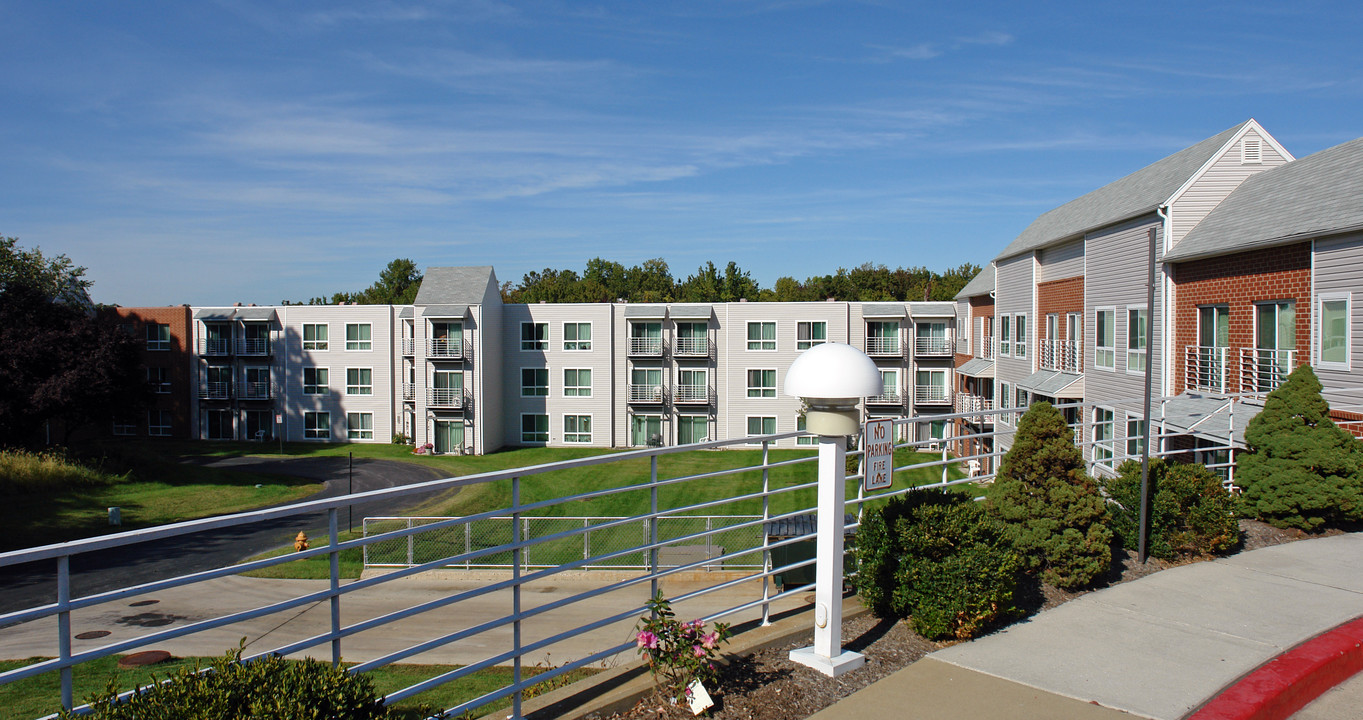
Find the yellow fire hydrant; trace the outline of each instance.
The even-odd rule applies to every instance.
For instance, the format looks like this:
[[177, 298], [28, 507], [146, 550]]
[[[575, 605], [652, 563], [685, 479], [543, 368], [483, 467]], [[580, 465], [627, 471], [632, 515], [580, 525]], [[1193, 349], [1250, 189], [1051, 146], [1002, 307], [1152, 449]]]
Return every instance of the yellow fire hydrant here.
[[307, 550], [309, 547], [308, 538], [304, 532], [300, 531], [295, 538], [294, 545], [296, 552], [301, 552]]

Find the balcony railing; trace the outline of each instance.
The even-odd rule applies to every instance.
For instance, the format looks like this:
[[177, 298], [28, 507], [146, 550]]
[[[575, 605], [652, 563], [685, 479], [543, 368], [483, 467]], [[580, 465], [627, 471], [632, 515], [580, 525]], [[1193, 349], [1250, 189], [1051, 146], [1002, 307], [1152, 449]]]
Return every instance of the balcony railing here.
[[708, 338], [675, 338], [674, 356], [683, 357], [707, 357], [709, 354], [709, 342]]
[[[954, 400], [955, 411], [960, 413], [979, 412], [993, 410], [993, 399], [966, 393], [956, 393]], [[989, 419], [992, 416], [984, 416]], [[988, 421], [992, 422], [992, 418]]]
[[1249, 348], [1241, 348], [1240, 359], [1241, 391], [1263, 393], [1270, 392], [1280, 386], [1295, 367], [1295, 350], [1280, 350]]
[[630, 337], [628, 348], [629, 355], [634, 356], [658, 357], [663, 354], [664, 343], [660, 337]]
[[953, 353], [953, 344], [950, 335], [946, 335], [939, 337], [916, 337], [914, 341], [914, 352], [916, 356], [935, 355], [941, 355], [948, 356]]
[[990, 359], [994, 358], [996, 350], [995, 338], [992, 336], [982, 336], [976, 357], [986, 359]]
[[1188, 346], [1185, 351], [1185, 382], [1187, 390], [1226, 393], [1228, 372], [1227, 362], [1228, 348], [1222, 347]]
[[232, 382], [205, 382], [200, 385], [199, 396], [202, 399], [217, 400], [230, 399], [232, 394]]
[[245, 338], [238, 341], [238, 354], [243, 355], [266, 356], [271, 354], [271, 341], [267, 338]]
[[938, 385], [916, 385], [914, 393], [914, 400], [915, 404], [947, 404], [951, 403], [951, 394], [946, 387]]
[[901, 346], [899, 337], [880, 337], [872, 336], [866, 338], [866, 354], [876, 356], [901, 356]]
[[203, 356], [224, 356], [233, 354], [233, 343], [231, 338], [199, 338], [199, 354]]
[[267, 400], [272, 398], [272, 384], [268, 382], [253, 382], [249, 381], [242, 384], [240, 398], [248, 400]]
[[405, 401], [414, 401], [415, 397], [415, 383], [401, 383], [402, 399]]
[[[710, 403], [710, 393], [708, 385], [677, 385], [674, 390], [673, 399], [675, 403], [700, 404]], [[640, 386], [643, 387], [655, 387], [653, 386]]]
[[427, 339], [427, 357], [457, 359], [466, 357], [466, 350], [464, 341], [457, 339]]
[[645, 385], [630, 384], [628, 394], [628, 402], [635, 403], [659, 403], [663, 402], [664, 390], [662, 385], [643, 384]]
[[877, 395], [869, 396], [865, 399], [867, 404], [888, 405], [903, 405], [903, 396], [897, 391], [883, 392]]
[[1048, 338], [1040, 340], [1040, 365], [1042, 369], [1074, 373], [1081, 372], [1082, 362], [1080, 346], [1078, 340], [1061, 340]]
[[415, 349], [416, 343], [414, 338], [401, 338], [401, 351], [403, 356], [413, 356], [415, 353]]
[[427, 388], [427, 407], [436, 407], [460, 409], [465, 406], [465, 397], [462, 388]]

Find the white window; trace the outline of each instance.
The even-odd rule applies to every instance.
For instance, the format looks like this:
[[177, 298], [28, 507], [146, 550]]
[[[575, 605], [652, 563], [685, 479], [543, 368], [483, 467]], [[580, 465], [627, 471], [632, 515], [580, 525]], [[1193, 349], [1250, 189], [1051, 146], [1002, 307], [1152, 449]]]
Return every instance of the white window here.
[[823, 321], [797, 322], [797, 350], [805, 350], [815, 345], [827, 342], [827, 323]]
[[521, 327], [521, 351], [527, 351], [548, 350], [548, 323], [540, 323], [522, 322]]
[[677, 402], [709, 402], [708, 371], [704, 369], [680, 369], [678, 373], [678, 379], [675, 398]]
[[1143, 455], [1144, 442], [1145, 422], [1137, 418], [1132, 418], [1128, 417], [1126, 425], [1126, 455], [1133, 457], [1139, 457]]
[[1114, 414], [1111, 409], [1101, 408], [1094, 408], [1093, 447], [1092, 455], [1095, 464], [1108, 468], [1112, 467], [1113, 450]]
[[747, 322], [747, 350], [776, 350], [777, 346], [776, 339], [776, 322]]
[[1012, 352], [1012, 317], [1008, 315], [1003, 315], [999, 317], [999, 356], [1010, 357]]
[[661, 446], [663, 441], [662, 434], [662, 419], [660, 415], [635, 415], [631, 417], [630, 433], [631, 445], [640, 447], [649, 446]]
[[567, 397], [590, 397], [592, 393], [592, 369], [576, 369], [570, 368], [564, 370], [564, 379], [563, 394]]
[[1018, 358], [1025, 358], [1027, 354], [1027, 336], [1026, 332], [1027, 324], [1027, 314], [1017, 314], [1014, 321], [1015, 336], [1013, 350], [1014, 356]]
[[581, 323], [563, 323], [563, 350], [568, 351], [591, 351], [592, 325], [588, 322]]
[[324, 351], [328, 350], [328, 326], [325, 324], [303, 324], [303, 349], [307, 350]]
[[[818, 445], [818, 436], [811, 435], [798, 437], [796, 440], [796, 445]], [[802, 431], [807, 430], [807, 419], [803, 416], [797, 416], [797, 430]]]
[[329, 393], [329, 373], [328, 368], [303, 368], [303, 393], [306, 395], [323, 395]]
[[373, 391], [372, 384], [372, 368], [347, 368], [347, 384], [346, 395], [372, 395]]
[[777, 433], [777, 425], [775, 416], [751, 416], [747, 418], [747, 436], [771, 435]]
[[544, 443], [548, 441], [549, 416], [541, 414], [522, 414], [521, 419], [521, 442]]
[[136, 424], [134, 419], [127, 417], [116, 417], [113, 421], [113, 426], [112, 431], [114, 435], [121, 436], [130, 436], [135, 434], [136, 430]]
[[1319, 315], [1317, 355], [1318, 364], [1323, 368], [1348, 370], [1351, 362], [1350, 332], [1351, 328], [1351, 293], [1321, 293], [1319, 301]]
[[683, 415], [678, 418], [678, 444], [685, 444], [701, 442], [708, 440], [708, 417], [704, 415]]
[[874, 355], [897, 355], [901, 354], [899, 331], [900, 325], [898, 321], [867, 321], [867, 328], [866, 353]]
[[373, 439], [373, 414], [366, 412], [351, 412], [347, 414], [347, 439]]
[[900, 398], [899, 377], [899, 371], [896, 369], [880, 371], [881, 381], [881, 389], [879, 395], [881, 400], [887, 402], [899, 402]]
[[156, 437], [169, 437], [172, 433], [172, 413], [168, 410], [152, 410], [148, 412], [148, 435]]
[[146, 334], [147, 350], [152, 351], [161, 351], [170, 349], [170, 326], [167, 324], [149, 323], [146, 326]]
[[1029, 408], [1031, 397], [1030, 392], [1020, 387], [1015, 387], [1015, 400], [1014, 407], [1022, 409]]
[[749, 369], [747, 373], [747, 398], [776, 398], [776, 369]]
[[1148, 322], [1148, 310], [1144, 307], [1133, 307], [1127, 309], [1127, 343], [1126, 366], [1127, 372], [1134, 373], [1145, 373], [1147, 366], [1149, 329]]
[[708, 323], [704, 322], [677, 322], [676, 327], [676, 340], [675, 351], [677, 355], [690, 356], [704, 356], [709, 354]]
[[915, 393], [914, 402], [919, 403], [943, 402], [949, 399], [945, 370], [916, 370], [915, 375]]
[[149, 367], [146, 369], [147, 381], [150, 386], [153, 393], [160, 394], [169, 394], [171, 391], [171, 386], [168, 368], [162, 367]]
[[545, 396], [549, 395], [549, 370], [545, 368], [522, 368], [521, 373], [521, 397]]
[[591, 415], [564, 415], [564, 429], [563, 442], [568, 443], [592, 443]]
[[1095, 367], [1110, 370], [1115, 369], [1115, 308], [1100, 308], [1095, 311], [1095, 355], [1094, 359]]
[[310, 439], [329, 439], [331, 435], [329, 412], [304, 412], [304, 437]]

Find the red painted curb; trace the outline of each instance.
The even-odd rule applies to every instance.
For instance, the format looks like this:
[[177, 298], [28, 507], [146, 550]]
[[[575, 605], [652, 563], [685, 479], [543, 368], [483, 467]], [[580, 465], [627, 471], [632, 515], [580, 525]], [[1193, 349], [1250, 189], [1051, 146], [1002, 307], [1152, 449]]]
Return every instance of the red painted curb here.
[[1222, 692], [1189, 717], [1188, 720], [1283, 720], [1327, 691], [1363, 669], [1363, 617], [1339, 626], [1301, 644], [1261, 666]]

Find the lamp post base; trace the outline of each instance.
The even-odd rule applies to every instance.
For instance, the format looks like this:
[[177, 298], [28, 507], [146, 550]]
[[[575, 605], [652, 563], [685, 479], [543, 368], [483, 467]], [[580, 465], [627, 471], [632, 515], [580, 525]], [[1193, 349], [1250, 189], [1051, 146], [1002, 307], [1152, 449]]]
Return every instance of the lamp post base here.
[[811, 668], [830, 677], [836, 677], [845, 673], [862, 667], [865, 663], [865, 659], [862, 654], [850, 651], [843, 651], [839, 655], [832, 657], [821, 656], [816, 653], [813, 647], [809, 647], [790, 651], [789, 656], [791, 661]]

